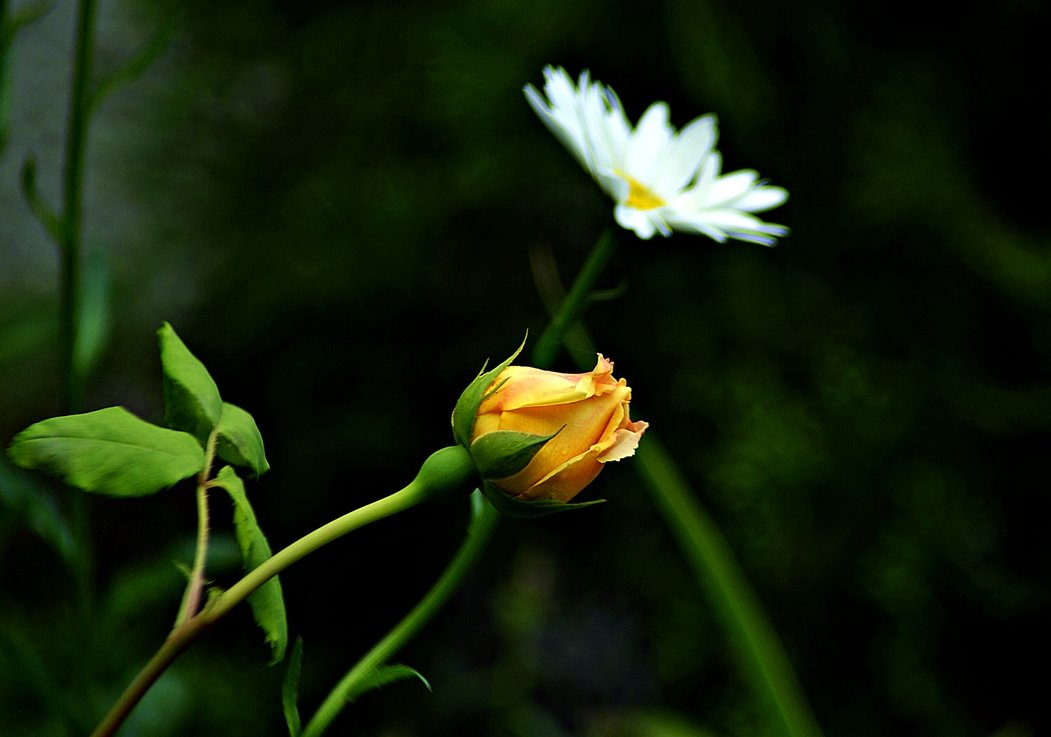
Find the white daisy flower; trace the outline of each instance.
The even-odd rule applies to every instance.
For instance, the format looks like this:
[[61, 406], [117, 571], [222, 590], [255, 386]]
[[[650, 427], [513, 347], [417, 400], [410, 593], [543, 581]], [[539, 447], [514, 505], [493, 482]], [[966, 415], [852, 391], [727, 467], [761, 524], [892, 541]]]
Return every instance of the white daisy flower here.
[[548, 127], [575, 156], [616, 203], [615, 218], [620, 225], [647, 240], [657, 232], [668, 237], [674, 230], [704, 234], [721, 243], [730, 238], [771, 246], [789, 231], [785, 226], [767, 223], [752, 214], [780, 206], [789, 196], [784, 188], [766, 185], [754, 170], [743, 170], [720, 176], [721, 156], [715, 148], [718, 124], [714, 115], [704, 115], [677, 132], [669, 123], [669, 108], [664, 102], [656, 102], [647, 109], [633, 130], [613, 89], [591, 80], [587, 71], [582, 73], [576, 86], [564, 69], [547, 66], [545, 70], [544, 96], [530, 84], [524, 89], [527, 100]]

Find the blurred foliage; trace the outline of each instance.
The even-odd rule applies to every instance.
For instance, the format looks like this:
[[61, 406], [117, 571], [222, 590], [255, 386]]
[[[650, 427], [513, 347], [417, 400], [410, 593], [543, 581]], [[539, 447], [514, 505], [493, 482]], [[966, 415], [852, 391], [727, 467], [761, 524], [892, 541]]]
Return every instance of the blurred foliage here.
[[[529, 271], [529, 249], [551, 251], [568, 281], [611, 215], [609, 202], [531, 114], [519, 91], [552, 62], [612, 84], [634, 118], [655, 98], [669, 101], [676, 126], [710, 110], [719, 114], [726, 169], [754, 167], [793, 195], [775, 219], [794, 231], [776, 250], [679, 236], [640, 243], [626, 236], [604, 287], [627, 287], [588, 315], [592, 335], [634, 387], [639, 416], [657, 426], [728, 536], [785, 642], [828, 735], [1033, 735], [1049, 729], [1040, 681], [1023, 676], [1051, 608], [1041, 517], [1033, 508], [1051, 432], [1051, 234], [1033, 175], [1049, 163], [1046, 115], [1029, 106], [1040, 79], [1046, 7], [1028, 0], [926, 13], [912, 6], [667, 0], [647, 8], [605, 1], [249, 2], [101, 2], [97, 67], [111, 72], [176, 17], [169, 47], [136, 81], [105, 100], [90, 131], [85, 242], [109, 255], [109, 338], [85, 400], [88, 409], [121, 403], [147, 419], [160, 417], [153, 330], [170, 319], [234, 402], [257, 417], [274, 470], [247, 490], [274, 547], [405, 483], [432, 448], [449, 442], [450, 407], [486, 356], [500, 358], [546, 319]], [[434, 693], [406, 681], [363, 698], [336, 723], [364, 735], [764, 735], [761, 719], [717, 624], [627, 463], [603, 474], [594, 493], [611, 503], [568, 517], [505, 523], [484, 567], [402, 659], [428, 677]], [[78, 599], [73, 590], [68, 493], [16, 471], [0, 465], [0, 708], [4, 735], [67, 735], [87, 727], [162, 639], [178, 604], [179, 574], [170, 561], [189, 562], [194, 509], [189, 485], [144, 501], [89, 499], [98, 591]], [[65, 0], [11, 40], [8, 139], [0, 165], [0, 438], [57, 412], [54, 254], [18, 191], [22, 160], [35, 155], [43, 197], [57, 192], [73, 8]], [[292, 634], [305, 640], [301, 706], [308, 715], [337, 679], [428, 587], [461, 537], [464, 509], [435, 505], [361, 531], [291, 569], [284, 578]], [[177, 663], [138, 712], [126, 734], [283, 734], [279, 681], [247, 612], [240, 612]], [[229, 553], [220, 585], [236, 571], [236, 550]]]

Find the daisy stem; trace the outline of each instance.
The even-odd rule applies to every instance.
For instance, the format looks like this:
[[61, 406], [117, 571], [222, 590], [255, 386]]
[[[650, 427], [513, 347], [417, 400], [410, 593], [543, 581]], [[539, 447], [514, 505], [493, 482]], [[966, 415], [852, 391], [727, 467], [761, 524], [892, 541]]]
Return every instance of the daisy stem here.
[[595, 285], [615, 251], [616, 239], [611, 231], [607, 230], [602, 234], [589, 254], [575, 281], [534, 346], [532, 354], [532, 365], [538, 368], [548, 368], [554, 360], [564, 341], [566, 334], [587, 307]]
[[[727, 541], [701, 503], [672, 457], [650, 429], [636, 452], [636, 468], [695, 575], [695, 581], [708, 598], [720, 618], [735, 649], [744, 661], [746, 674], [754, 691], [765, 703], [778, 732], [786, 737], [821, 737], [821, 731], [781, 642], [762, 609], [759, 599], [736, 560]], [[576, 321], [611, 254], [613, 238], [607, 232], [599, 241], [570, 289], [553, 315], [533, 353], [534, 365], [543, 368], [550, 364], [569, 327]], [[574, 338], [577, 344], [565, 347], [584, 368], [596, 351], [584, 331], [577, 331]], [[558, 303], [552, 292], [559, 287], [551, 281], [540, 286], [548, 291], [546, 303]]]

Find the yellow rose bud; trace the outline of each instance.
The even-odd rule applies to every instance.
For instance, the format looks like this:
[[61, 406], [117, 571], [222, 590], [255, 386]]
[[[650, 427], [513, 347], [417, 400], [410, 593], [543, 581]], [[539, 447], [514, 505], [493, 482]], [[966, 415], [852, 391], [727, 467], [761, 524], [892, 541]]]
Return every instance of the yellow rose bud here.
[[605, 463], [632, 456], [648, 424], [641, 421], [632, 422], [629, 415], [631, 392], [625, 380], [612, 377], [613, 363], [599, 354], [596, 366], [590, 373], [566, 374], [519, 366], [508, 366], [491, 383], [488, 390], [493, 392], [479, 404], [471, 438], [472, 442], [489, 433], [507, 431], [554, 437], [544, 444], [525, 468], [511, 476], [490, 483], [519, 500], [545, 499], [568, 502], [596, 477]]

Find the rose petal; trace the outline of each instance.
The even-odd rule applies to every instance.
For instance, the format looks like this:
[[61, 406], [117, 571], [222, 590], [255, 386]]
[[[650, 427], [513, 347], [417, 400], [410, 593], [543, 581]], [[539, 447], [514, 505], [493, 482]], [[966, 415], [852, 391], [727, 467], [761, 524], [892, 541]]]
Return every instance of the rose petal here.
[[612, 442], [603, 445], [608, 446], [597, 455], [596, 460], [600, 463], [618, 461], [634, 455], [643, 434], [648, 427], [648, 423], [641, 421], [630, 423], [625, 427], [617, 430], [612, 436]]

